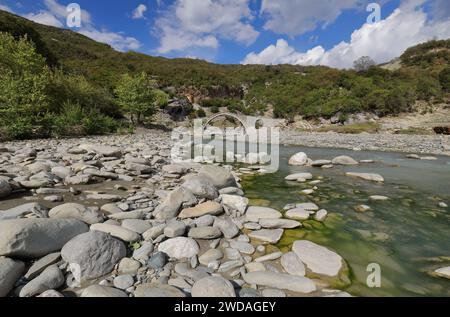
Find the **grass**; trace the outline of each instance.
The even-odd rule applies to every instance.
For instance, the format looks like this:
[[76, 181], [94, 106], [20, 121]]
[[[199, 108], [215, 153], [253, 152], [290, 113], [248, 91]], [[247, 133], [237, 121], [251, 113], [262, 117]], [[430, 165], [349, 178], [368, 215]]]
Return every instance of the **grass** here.
[[395, 134], [408, 135], [432, 135], [435, 133], [429, 129], [423, 128], [413, 127], [409, 127], [411, 128], [403, 129], [395, 131]]
[[371, 133], [375, 133], [379, 132], [381, 126], [377, 123], [370, 122], [368, 123], [360, 123], [348, 125], [332, 126], [328, 126], [322, 127], [318, 129], [318, 132], [333, 132], [346, 134], [350, 134]]

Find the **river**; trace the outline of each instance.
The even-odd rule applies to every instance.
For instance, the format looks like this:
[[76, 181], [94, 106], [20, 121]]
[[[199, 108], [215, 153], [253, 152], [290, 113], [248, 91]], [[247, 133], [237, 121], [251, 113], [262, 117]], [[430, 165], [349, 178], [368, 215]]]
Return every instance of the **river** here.
[[[450, 209], [438, 207], [439, 202], [450, 202], [450, 158], [442, 156], [433, 161], [413, 160], [405, 158], [405, 154], [380, 152], [357, 152], [345, 150], [296, 147], [280, 147], [280, 165], [278, 173], [243, 177], [243, 185], [246, 195], [253, 204], [271, 207], [281, 210], [288, 203], [314, 202], [331, 213], [323, 224], [315, 221], [305, 221], [301, 229], [287, 230], [277, 247], [283, 250], [289, 249], [295, 240], [306, 239], [328, 247], [341, 255], [349, 265], [352, 283], [346, 290], [354, 296], [450, 296], [449, 281], [428, 275], [426, 271], [449, 265], [450, 259]], [[357, 160], [375, 160], [373, 164], [364, 164], [354, 167], [336, 166], [330, 169], [299, 167], [288, 166], [287, 162], [291, 156], [298, 152], [306, 152], [311, 159], [331, 159], [340, 155], [348, 155]], [[288, 182], [284, 180], [285, 176], [299, 172], [311, 172], [315, 178], [322, 180], [314, 194], [308, 196], [300, 194], [301, 190], [314, 187], [307, 183]], [[369, 288], [366, 283], [368, 275], [367, 268], [370, 263], [378, 263], [381, 268], [381, 288]], [[380, 184], [359, 180], [345, 176], [348, 171], [375, 173], [381, 174], [385, 179], [385, 184]], [[357, 213], [353, 208], [361, 204], [369, 205], [372, 209], [365, 213]], [[381, 195], [390, 197], [389, 201], [369, 201], [370, 195]]]

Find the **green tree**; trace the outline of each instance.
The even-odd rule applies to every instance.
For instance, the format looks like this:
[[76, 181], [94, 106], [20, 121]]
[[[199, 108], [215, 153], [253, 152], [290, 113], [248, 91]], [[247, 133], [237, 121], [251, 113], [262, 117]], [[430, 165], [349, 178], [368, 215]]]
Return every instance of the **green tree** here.
[[446, 67], [440, 72], [439, 76], [439, 80], [443, 90], [449, 92], [450, 92], [450, 67]]
[[354, 62], [354, 69], [358, 72], [363, 72], [368, 70], [372, 67], [376, 65], [375, 61], [374, 61], [368, 56], [362, 56]]
[[421, 78], [420, 76], [416, 89], [418, 98], [422, 100], [429, 101], [433, 99], [434, 98], [440, 97], [441, 93], [441, 89], [440, 85], [438, 81], [431, 77], [426, 77], [422, 76]]
[[45, 59], [36, 52], [34, 44], [28, 40], [27, 36], [22, 37], [17, 40], [10, 34], [0, 32], [0, 114], [3, 119], [7, 121], [14, 121], [15, 119], [33, 116], [43, 116], [48, 109], [48, 102], [47, 93], [50, 77], [50, 71], [46, 64]]
[[132, 77], [128, 74], [123, 75], [116, 88], [115, 91], [117, 98], [117, 102], [121, 107], [123, 111], [129, 115], [132, 122], [134, 123], [141, 124], [143, 119], [146, 117], [152, 116], [157, 110], [157, 108], [167, 103], [168, 95], [156, 88], [156, 82], [150, 79], [148, 75], [144, 72]]

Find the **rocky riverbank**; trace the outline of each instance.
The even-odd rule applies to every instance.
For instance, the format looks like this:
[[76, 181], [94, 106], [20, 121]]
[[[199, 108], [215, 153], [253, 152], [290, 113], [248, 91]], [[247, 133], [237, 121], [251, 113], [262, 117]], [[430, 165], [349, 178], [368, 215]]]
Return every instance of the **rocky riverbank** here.
[[301, 220], [311, 218], [321, 221], [326, 221], [327, 212], [314, 204], [291, 204], [285, 207], [287, 214], [267, 207], [251, 206], [240, 184], [239, 174], [229, 168], [195, 163], [171, 164], [170, 155], [171, 146], [169, 134], [153, 131], [142, 135], [97, 137], [80, 139], [28, 141], [3, 144], [0, 148], [0, 283], [0, 296], [45, 297], [79, 296], [84, 297], [132, 297], [187, 296], [201, 297], [298, 296], [350, 296], [339, 288], [349, 285], [348, 268], [344, 259], [331, 250], [306, 240], [294, 241], [290, 252], [282, 253], [275, 246], [283, 235], [284, 230], [302, 226]]
[[281, 143], [291, 145], [300, 145], [310, 147], [335, 148], [339, 148], [355, 150], [380, 151], [398, 152], [424, 154], [442, 155], [446, 155], [450, 156], [450, 136], [440, 135], [400, 135], [384, 133], [374, 134], [363, 133], [359, 134], [320, 133], [299, 132], [287, 130], [281, 133]]
[[[295, 240], [282, 251], [276, 246], [287, 230], [302, 227], [304, 221], [326, 222], [329, 212], [316, 204], [292, 201], [281, 210], [251, 204], [240, 184], [241, 176], [263, 172], [263, 167], [251, 166], [234, 170], [230, 167], [191, 162], [173, 163], [171, 157], [172, 144], [168, 132], [148, 131], [143, 134], [124, 136], [119, 135], [78, 139], [22, 141], [0, 145], [0, 296], [41, 297], [79, 296], [84, 297], [204, 297], [351, 296], [343, 290], [351, 284], [348, 266], [344, 258], [332, 250], [307, 240]], [[331, 168], [335, 165], [372, 164], [369, 160], [358, 162], [349, 157], [342, 156], [329, 160], [311, 160], [302, 152], [290, 158], [290, 165]], [[311, 184], [310, 192], [303, 191], [304, 196], [313, 193], [321, 180], [308, 172], [286, 176], [286, 182]], [[384, 181], [382, 175], [347, 172], [347, 176], [380, 183]], [[436, 274], [446, 277], [447, 268], [441, 268]]]

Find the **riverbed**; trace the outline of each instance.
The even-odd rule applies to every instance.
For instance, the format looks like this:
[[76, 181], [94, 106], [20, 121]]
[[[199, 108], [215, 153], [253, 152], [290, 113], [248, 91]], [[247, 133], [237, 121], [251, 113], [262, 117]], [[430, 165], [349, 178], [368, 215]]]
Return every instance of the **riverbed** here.
[[[277, 173], [254, 176], [244, 176], [243, 185], [246, 195], [253, 204], [272, 207], [281, 210], [288, 203], [313, 202], [330, 213], [324, 224], [314, 221], [305, 221], [301, 229], [287, 230], [283, 238], [277, 246], [283, 250], [289, 249], [293, 241], [300, 239], [306, 239], [328, 247], [341, 255], [348, 263], [351, 273], [352, 284], [346, 291], [356, 296], [450, 296], [450, 281], [430, 276], [427, 272], [439, 267], [448, 266], [450, 259], [450, 209], [438, 207], [440, 202], [450, 203], [450, 158], [443, 156], [436, 156], [437, 160], [429, 161], [406, 159], [405, 154], [382, 152], [360, 152], [338, 149], [308, 148], [293, 146], [280, 148], [280, 167]], [[357, 160], [373, 160], [376, 162], [352, 167], [336, 166], [330, 169], [287, 166], [290, 157], [297, 152], [306, 152], [311, 159], [331, 159], [340, 155], [348, 155]], [[381, 288], [369, 288], [366, 283], [368, 275], [367, 268], [370, 263], [378, 263], [381, 268]], [[385, 179], [385, 184], [374, 183], [347, 177], [344, 173], [350, 171], [381, 174]], [[299, 172], [312, 172], [314, 179], [323, 181], [313, 186], [307, 183], [288, 182], [284, 180], [285, 176]], [[362, 204], [370, 206], [371, 210], [364, 213], [357, 213], [353, 207]], [[371, 195], [380, 195], [389, 197], [388, 201], [369, 201]], [[318, 186], [316, 192], [309, 196], [299, 193], [304, 189], [309, 189]]]

